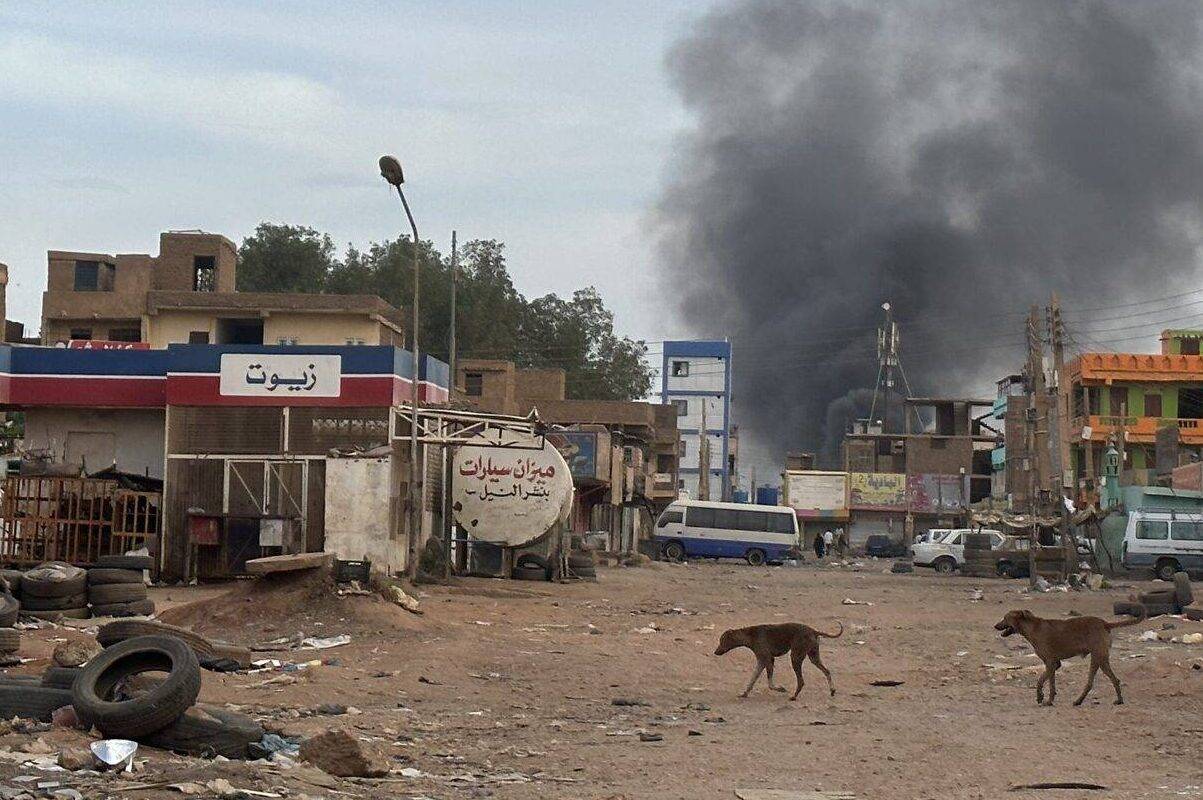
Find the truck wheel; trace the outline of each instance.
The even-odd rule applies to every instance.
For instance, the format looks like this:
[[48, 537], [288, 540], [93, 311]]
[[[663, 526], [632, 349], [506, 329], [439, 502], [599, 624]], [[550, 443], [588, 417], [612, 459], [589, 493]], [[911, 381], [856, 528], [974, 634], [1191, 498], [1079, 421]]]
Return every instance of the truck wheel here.
[[1173, 581], [1174, 574], [1182, 569], [1174, 559], [1163, 559], [1158, 561], [1155, 569], [1156, 577], [1163, 581], [1169, 582]]
[[759, 566], [764, 564], [766, 559], [765, 554], [762, 550], [756, 549], [752, 549], [747, 552], [745, 556], [748, 563], [753, 566]]
[[666, 559], [672, 561], [684, 561], [685, 553], [683, 546], [679, 542], [673, 541], [664, 546], [664, 554]]

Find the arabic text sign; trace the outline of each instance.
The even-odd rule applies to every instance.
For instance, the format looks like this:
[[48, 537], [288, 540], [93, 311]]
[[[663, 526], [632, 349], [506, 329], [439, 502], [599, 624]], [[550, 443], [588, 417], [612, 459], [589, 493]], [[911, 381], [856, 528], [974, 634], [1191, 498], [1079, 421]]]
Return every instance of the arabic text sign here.
[[559, 519], [566, 518], [565, 508], [570, 507], [573, 487], [567, 464], [549, 438], [542, 450], [483, 446], [461, 446], [456, 452], [452, 478], [453, 504], [457, 519], [474, 539], [509, 546], [521, 545], [542, 535]]
[[67, 349], [102, 350], [149, 350], [151, 345], [147, 342], [135, 342], [100, 340], [70, 340], [67, 344]]
[[937, 513], [947, 511], [959, 511], [963, 506], [963, 480], [960, 475], [916, 474], [908, 477], [908, 490], [910, 507], [916, 511]]
[[338, 397], [341, 393], [341, 355], [316, 355], [227, 353], [221, 355], [219, 394], [225, 396], [296, 397]]
[[849, 473], [849, 495], [850, 505], [854, 507], [907, 508], [907, 482], [905, 473]]

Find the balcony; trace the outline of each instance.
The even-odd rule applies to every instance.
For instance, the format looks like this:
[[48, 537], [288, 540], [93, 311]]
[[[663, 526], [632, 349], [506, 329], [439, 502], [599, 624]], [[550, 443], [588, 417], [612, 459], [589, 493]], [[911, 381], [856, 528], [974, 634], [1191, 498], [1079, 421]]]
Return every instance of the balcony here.
[[1089, 439], [1093, 441], [1106, 441], [1108, 437], [1122, 430], [1126, 432], [1128, 441], [1154, 443], [1158, 428], [1168, 425], [1175, 425], [1179, 428], [1181, 439], [1184, 443], [1195, 444], [1203, 444], [1203, 420], [1191, 418], [1126, 417], [1093, 415], [1084, 418], [1080, 416], [1074, 420], [1073, 437], [1081, 440], [1084, 425], [1090, 428]]
[[645, 484], [646, 491], [645, 496], [652, 500], [663, 499], [675, 499], [677, 495], [677, 486], [672, 473], [650, 473]]

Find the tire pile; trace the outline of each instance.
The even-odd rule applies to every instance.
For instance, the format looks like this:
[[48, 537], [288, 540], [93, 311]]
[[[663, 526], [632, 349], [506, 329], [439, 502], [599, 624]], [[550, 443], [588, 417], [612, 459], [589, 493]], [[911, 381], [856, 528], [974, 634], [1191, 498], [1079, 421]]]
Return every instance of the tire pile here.
[[1203, 609], [1193, 608], [1194, 596], [1189, 576], [1184, 572], [1178, 572], [1173, 575], [1173, 587], [1140, 593], [1137, 601], [1119, 601], [1114, 604], [1113, 610], [1116, 615], [1124, 615], [1140, 617], [1151, 617], [1181, 613], [1194, 620], [1203, 619]]
[[151, 568], [151, 558], [147, 556], [101, 556], [96, 565], [87, 569], [87, 599], [91, 607], [91, 615], [98, 617], [110, 616], [114, 617], [145, 616], [153, 614], [155, 610], [153, 601], [149, 600], [143, 578], [144, 570]]
[[19, 591], [21, 574], [17, 572], [13, 575], [7, 574], [13, 571], [0, 571], [0, 586], [3, 590], [0, 594], [0, 657], [10, 657], [19, 650], [20, 642], [20, 632], [15, 627], [19, 613], [20, 605], [15, 593]]
[[[218, 707], [195, 704], [201, 687], [201, 663], [197, 650], [202, 650], [201, 658], [212, 655], [218, 646], [189, 631], [155, 623], [118, 621], [102, 627], [98, 639], [106, 648], [81, 668], [50, 667], [40, 679], [32, 676], [7, 676], [0, 678], [0, 717], [19, 717], [50, 721], [55, 711], [70, 705], [81, 723], [110, 738], [123, 738], [186, 755], [245, 759], [251, 756], [251, 745], [262, 741], [265, 732], [252, 718]], [[165, 679], [141, 674], [147, 672], [166, 673]]]
[[61, 562], [47, 562], [24, 573], [20, 582], [21, 590], [20, 601], [21, 613], [40, 619], [77, 618], [81, 619], [89, 617], [86, 570]]
[[992, 538], [991, 534], [969, 533], [964, 536], [964, 559], [960, 569], [962, 575], [977, 578], [998, 576], [997, 557], [992, 549]]

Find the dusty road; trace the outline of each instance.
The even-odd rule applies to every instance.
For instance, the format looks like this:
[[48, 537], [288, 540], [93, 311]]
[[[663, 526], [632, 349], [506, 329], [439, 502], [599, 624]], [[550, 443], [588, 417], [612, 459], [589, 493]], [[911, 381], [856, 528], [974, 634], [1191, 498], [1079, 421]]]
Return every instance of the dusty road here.
[[[476, 580], [426, 590], [424, 617], [415, 617], [374, 598], [242, 597], [214, 612], [213, 600], [165, 615], [244, 643], [303, 630], [308, 635], [352, 634], [351, 645], [302, 656], [335, 659], [288, 685], [265, 684], [262, 675], [206, 675], [202, 699], [236, 705], [295, 734], [345, 727], [386, 744], [398, 768], [416, 768], [422, 776], [340, 786], [353, 796], [400, 797], [730, 798], [737, 787], [844, 790], [865, 798], [993, 798], [1017, 783], [1075, 780], [1110, 786], [1087, 797], [1158, 798], [1203, 796], [1203, 646], [1137, 641], [1141, 631], [1162, 628], [1163, 619], [1116, 631], [1113, 661], [1128, 703], [1114, 707], [1112, 688], [1101, 676], [1085, 706], [1071, 707], [1087, 671], [1080, 660], [1062, 667], [1056, 708], [1038, 708], [1033, 697], [1038, 663], [1019, 636], [1003, 640], [990, 627], [1010, 608], [1025, 606], [1041, 616], [1064, 617], [1070, 610], [1109, 617], [1111, 604], [1131, 590], [1021, 595], [1025, 582], [882, 573], [885, 562], [867, 562], [864, 569], [659, 564], [639, 569], [601, 569], [599, 582], [569, 586]], [[711, 655], [723, 628], [790, 619], [829, 629], [842, 621], [848, 630], [840, 640], [823, 640], [824, 662], [833, 670], [838, 694], [829, 699], [821, 675], [808, 664], [799, 702], [769, 691], [763, 679], [747, 700], [736, 699], [753, 670], [749, 651]], [[287, 770], [270, 777], [248, 765], [223, 765], [236, 785], [288, 787]], [[294, 718], [297, 712], [329, 701], [355, 707], [361, 714]], [[1082, 792], [1036, 791], [1007, 794], [1018, 798], [1083, 796]], [[1203, 624], [1172, 620], [1175, 635], [1203, 628]], [[793, 677], [783, 660], [777, 679], [790, 686]], [[901, 687], [873, 687], [879, 679], [903, 680]], [[173, 590], [173, 601], [192, 599], [188, 591]], [[843, 605], [845, 597], [873, 605]]]

